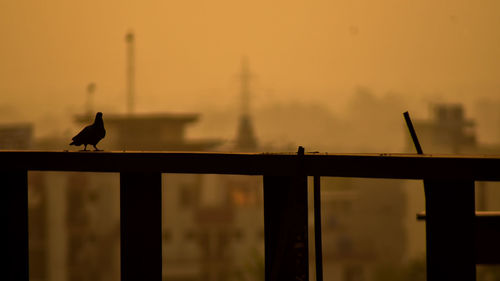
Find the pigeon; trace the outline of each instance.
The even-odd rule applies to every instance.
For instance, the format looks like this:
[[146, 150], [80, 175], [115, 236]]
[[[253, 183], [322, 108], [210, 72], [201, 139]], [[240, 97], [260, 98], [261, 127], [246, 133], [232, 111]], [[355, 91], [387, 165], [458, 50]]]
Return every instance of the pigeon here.
[[81, 144], [85, 145], [83, 151], [87, 151], [86, 147], [90, 144], [95, 148], [95, 151], [100, 151], [96, 146], [99, 141], [105, 137], [106, 132], [105, 130], [101, 111], [96, 114], [95, 120], [93, 124], [86, 127], [74, 137], [71, 139], [74, 141], [69, 144], [71, 145], [80, 146]]

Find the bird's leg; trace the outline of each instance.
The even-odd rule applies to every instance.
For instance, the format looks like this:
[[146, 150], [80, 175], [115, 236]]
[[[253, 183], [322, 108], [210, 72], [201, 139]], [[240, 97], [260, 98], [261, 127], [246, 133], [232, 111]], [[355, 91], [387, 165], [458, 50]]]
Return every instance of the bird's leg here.
[[87, 151], [86, 146], [87, 148], [87, 144], [84, 144], [84, 148], [83, 151]]
[[95, 149], [95, 151], [103, 151], [99, 149], [98, 149], [95, 144], [94, 146], [93, 144], [93, 146]]

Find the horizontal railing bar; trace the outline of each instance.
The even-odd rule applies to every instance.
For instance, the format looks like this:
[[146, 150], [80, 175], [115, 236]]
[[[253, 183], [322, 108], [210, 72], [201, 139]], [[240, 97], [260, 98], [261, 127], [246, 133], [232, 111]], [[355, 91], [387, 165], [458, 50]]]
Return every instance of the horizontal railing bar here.
[[[498, 211], [476, 211], [475, 213], [476, 219], [495, 219], [499, 221], [500, 223], [500, 212]], [[416, 215], [417, 220], [421, 220], [425, 221], [426, 217], [426, 215], [425, 211], [421, 211], [423, 212], [418, 212]], [[450, 215], [454, 215], [453, 213]]]
[[[295, 153], [225, 153], [203, 152], [109, 152], [45, 151], [0, 151], [0, 169], [19, 169], [45, 171], [117, 172], [131, 171], [140, 172], [145, 171], [167, 173], [200, 173], [254, 175], [289, 175], [296, 170], [298, 158]], [[477, 156], [394, 154], [341, 154], [307, 153], [301, 158], [304, 173], [309, 176], [355, 177], [372, 178], [419, 179], [462, 179], [500, 181], [500, 156]]]

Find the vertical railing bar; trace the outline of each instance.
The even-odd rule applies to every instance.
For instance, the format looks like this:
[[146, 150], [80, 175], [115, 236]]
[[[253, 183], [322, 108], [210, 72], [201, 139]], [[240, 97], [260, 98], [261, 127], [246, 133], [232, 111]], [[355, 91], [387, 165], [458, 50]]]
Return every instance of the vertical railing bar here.
[[265, 239], [264, 243], [265, 249], [265, 281], [298, 280], [305, 281], [309, 280], [308, 234], [307, 183], [307, 177], [285, 176], [274, 176], [264, 175], [264, 223]]
[[121, 236], [120, 240], [121, 248], [121, 281], [137, 281], [141, 280], [162, 281], [162, 222], [161, 207], [162, 203], [161, 192], [161, 173], [151, 172], [147, 173], [135, 172], [120, 172], [120, 230]]
[[291, 170], [289, 175], [263, 175], [264, 208], [265, 254], [265, 281], [271, 281], [292, 280], [305, 281], [309, 281], [309, 256], [308, 233], [308, 196], [307, 177], [304, 172], [304, 148], [299, 146], [297, 154], [297, 166], [296, 170]]
[[3, 200], [1, 200], [2, 215], [6, 216], [6, 221], [7, 236], [5, 240], [6, 248], [2, 253], [6, 265], [5, 272], [1, 274], [8, 280], [25, 281], [29, 281], [29, 245], [28, 222], [28, 187], [27, 170], [17, 170], [13, 171], [6, 171], [0, 172], [0, 177], [3, 179], [1, 184], [4, 192]]
[[426, 230], [427, 270], [427, 280], [431, 281], [446, 280], [456, 280], [471, 281], [476, 280], [475, 237], [475, 215], [474, 180], [426, 180]]
[[314, 191], [313, 189], [314, 197], [314, 220], [315, 232], [314, 230], [315, 236], [315, 249], [316, 271], [316, 281], [323, 281], [323, 267], [322, 244], [322, 238], [321, 215], [321, 188], [320, 184], [321, 176], [314, 176]]

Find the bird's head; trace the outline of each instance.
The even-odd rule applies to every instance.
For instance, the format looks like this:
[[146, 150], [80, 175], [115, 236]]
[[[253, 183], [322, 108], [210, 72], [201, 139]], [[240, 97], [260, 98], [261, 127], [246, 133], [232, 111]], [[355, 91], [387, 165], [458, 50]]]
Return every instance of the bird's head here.
[[101, 113], [103, 112], [98, 112], [96, 115], [96, 120], [101, 119], [102, 119], [103, 114]]

